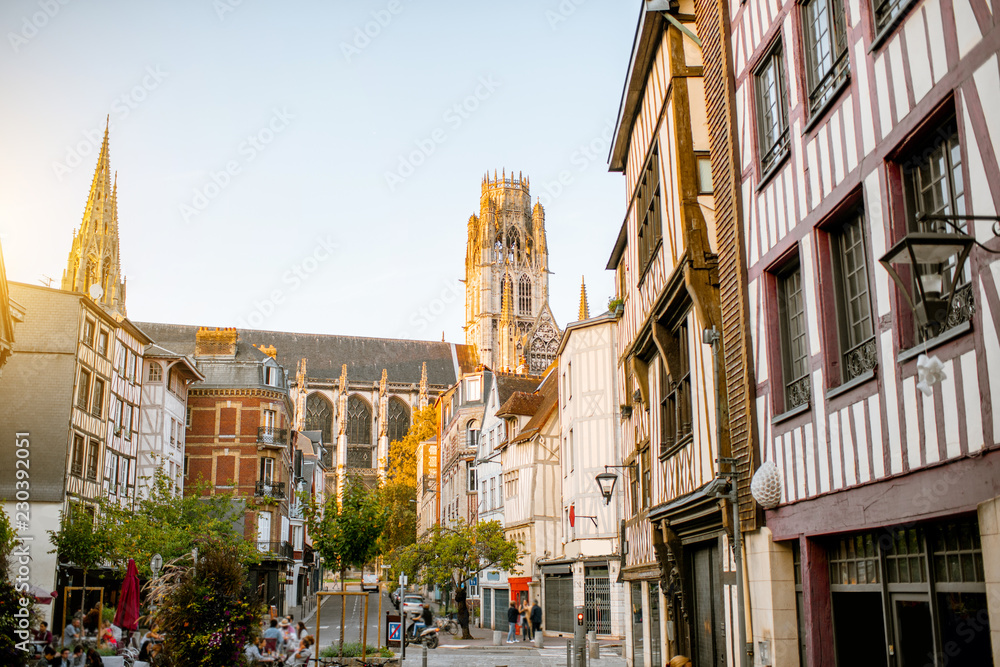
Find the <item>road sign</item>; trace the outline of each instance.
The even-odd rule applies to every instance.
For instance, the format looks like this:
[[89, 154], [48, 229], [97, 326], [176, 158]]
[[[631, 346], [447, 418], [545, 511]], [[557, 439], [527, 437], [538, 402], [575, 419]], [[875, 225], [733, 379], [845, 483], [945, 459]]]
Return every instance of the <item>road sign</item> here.
[[389, 641], [394, 641], [398, 642], [401, 638], [401, 622], [388, 622], [388, 637]]
[[402, 588], [408, 584], [408, 579], [407, 575], [403, 574], [400, 574], [399, 579], [399, 584]]

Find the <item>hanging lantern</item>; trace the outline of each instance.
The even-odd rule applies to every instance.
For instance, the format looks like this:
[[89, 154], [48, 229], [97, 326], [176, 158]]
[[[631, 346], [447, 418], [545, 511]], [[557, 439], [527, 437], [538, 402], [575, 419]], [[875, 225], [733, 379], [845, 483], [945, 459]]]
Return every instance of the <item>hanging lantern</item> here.
[[782, 477], [777, 467], [772, 461], [766, 461], [758, 468], [751, 481], [751, 494], [758, 504], [767, 509], [773, 508], [780, 503], [782, 494]]

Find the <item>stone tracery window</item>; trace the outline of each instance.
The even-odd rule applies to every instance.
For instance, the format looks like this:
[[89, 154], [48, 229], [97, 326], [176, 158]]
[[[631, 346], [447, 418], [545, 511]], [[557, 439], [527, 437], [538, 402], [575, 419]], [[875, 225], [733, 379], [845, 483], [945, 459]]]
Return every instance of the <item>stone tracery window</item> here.
[[347, 444], [359, 444], [372, 445], [371, 428], [371, 409], [366, 400], [357, 395], [353, 395], [348, 398], [347, 415]]
[[329, 448], [333, 441], [332, 436], [332, 407], [328, 400], [318, 393], [312, 393], [307, 397], [306, 408], [305, 429], [312, 431], [322, 431], [323, 444]]
[[532, 307], [532, 285], [529, 275], [525, 274], [520, 277], [518, 287], [518, 310], [521, 315], [530, 315]]
[[403, 440], [410, 427], [410, 411], [406, 403], [397, 397], [391, 397], [388, 402], [388, 437], [390, 442]]

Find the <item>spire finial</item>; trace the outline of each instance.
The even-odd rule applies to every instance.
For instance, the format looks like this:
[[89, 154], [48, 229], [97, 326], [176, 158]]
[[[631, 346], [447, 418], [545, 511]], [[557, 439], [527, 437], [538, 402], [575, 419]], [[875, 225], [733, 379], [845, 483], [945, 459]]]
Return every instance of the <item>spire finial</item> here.
[[585, 277], [581, 275], [581, 287], [578, 319], [582, 321], [583, 320], [589, 319], [589, 307], [585, 284]]

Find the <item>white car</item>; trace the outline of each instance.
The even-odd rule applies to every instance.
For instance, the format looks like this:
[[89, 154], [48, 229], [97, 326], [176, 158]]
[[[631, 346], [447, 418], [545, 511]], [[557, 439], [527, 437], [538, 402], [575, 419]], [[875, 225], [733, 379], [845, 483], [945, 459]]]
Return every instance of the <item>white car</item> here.
[[414, 614], [419, 615], [422, 613], [422, 609], [424, 602], [422, 595], [411, 595], [404, 595], [402, 611], [405, 616], [409, 616]]
[[377, 574], [363, 574], [362, 583], [361, 587], [363, 591], [379, 591], [379, 580]]

